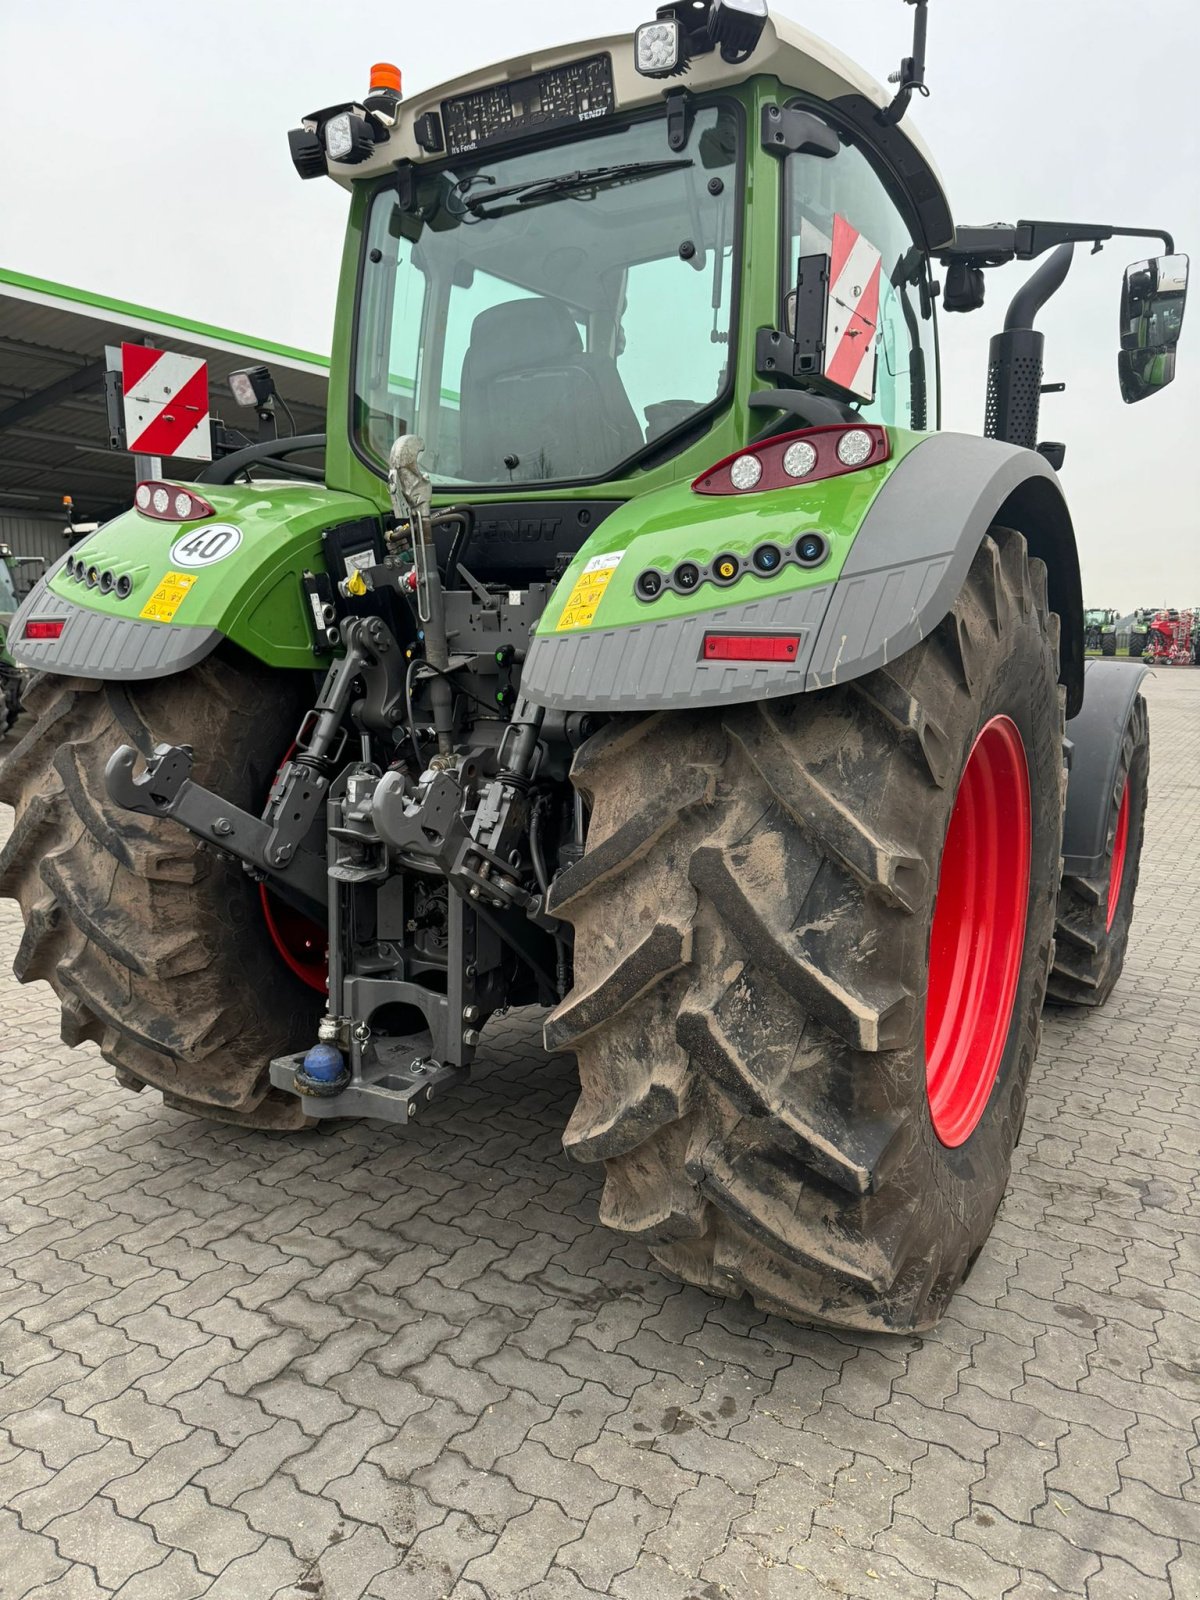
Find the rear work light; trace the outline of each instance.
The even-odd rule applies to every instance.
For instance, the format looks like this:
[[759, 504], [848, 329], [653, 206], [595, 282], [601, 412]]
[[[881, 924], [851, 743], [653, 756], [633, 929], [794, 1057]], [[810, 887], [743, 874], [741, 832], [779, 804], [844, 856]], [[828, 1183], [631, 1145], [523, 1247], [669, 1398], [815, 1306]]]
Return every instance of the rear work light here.
[[199, 495], [178, 485], [149, 479], [139, 484], [135, 493], [135, 506], [140, 513], [153, 519], [172, 522], [181, 522], [201, 520], [215, 515], [215, 508]]
[[820, 426], [784, 434], [751, 446], [720, 461], [693, 482], [693, 492], [709, 495], [745, 495], [786, 488], [793, 488], [822, 479], [833, 478], [887, 461], [892, 453], [886, 429], [870, 423]]
[[24, 626], [23, 635], [26, 639], [35, 640], [56, 640], [62, 635], [65, 624], [65, 619], [41, 620], [34, 619], [27, 622]]
[[704, 661], [736, 661], [793, 663], [797, 660], [801, 639], [799, 635], [713, 634], [707, 634], [704, 639], [703, 656]]

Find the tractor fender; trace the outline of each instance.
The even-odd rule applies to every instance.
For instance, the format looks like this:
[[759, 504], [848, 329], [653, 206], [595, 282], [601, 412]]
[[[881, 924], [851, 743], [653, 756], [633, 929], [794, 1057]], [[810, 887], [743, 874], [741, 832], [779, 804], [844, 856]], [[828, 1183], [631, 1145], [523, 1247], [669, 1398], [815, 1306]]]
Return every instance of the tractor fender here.
[[[526, 662], [521, 690], [533, 703], [561, 711], [637, 712], [745, 702], [820, 690], [857, 679], [900, 657], [932, 632], [953, 608], [984, 536], [996, 524], [1024, 534], [1031, 554], [1047, 566], [1049, 603], [1061, 621], [1060, 672], [1071, 716], [1082, 704], [1083, 668], [1082, 591], [1074, 529], [1057, 477], [1043, 455], [979, 436], [942, 433], [923, 437], [891, 470], [856, 526], [836, 530], [853, 540], [837, 575], [824, 585], [723, 603], [684, 616], [649, 618], [643, 623], [548, 632], [540, 627]], [[704, 659], [704, 640], [708, 632], [799, 636], [793, 659], [762, 663]]]
[[1031, 557], [1042, 560], [1047, 567], [1049, 606], [1060, 618], [1060, 679], [1067, 688], [1067, 715], [1076, 715], [1083, 701], [1082, 590], [1077, 545], [1069, 512], [1054, 469], [1036, 452], [985, 438], [947, 433], [933, 435], [911, 452], [887, 481], [865, 518], [834, 590], [814, 647], [805, 688], [812, 690], [858, 678], [900, 656], [927, 636], [950, 611], [962, 589], [980, 543], [992, 525], [1008, 526], [1025, 535]]
[[1148, 668], [1109, 660], [1093, 660], [1086, 663], [1085, 690], [1082, 708], [1067, 724], [1069, 776], [1064, 826], [1064, 873], [1069, 876], [1094, 877], [1104, 870], [1108, 854], [1108, 833], [1124, 734]]
[[[64, 557], [37, 582], [13, 617], [8, 639], [16, 664], [28, 670], [103, 680], [142, 681], [177, 675], [200, 663], [227, 639], [268, 666], [309, 670], [320, 664], [302, 579], [307, 570], [324, 570], [323, 535], [331, 528], [362, 530], [369, 541], [378, 522], [377, 508], [360, 497], [310, 484], [260, 482], [251, 485], [203, 486], [213, 516], [181, 524], [154, 519], [134, 508], [116, 516], [72, 549], [73, 571]], [[214, 533], [225, 538], [206, 556], [203, 540]], [[187, 544], [193, 537], [202, 548], [199, 557], [189, 556]], [[30, 637], [28, 623], [57, 625], [57, 631], [38, 627]]]

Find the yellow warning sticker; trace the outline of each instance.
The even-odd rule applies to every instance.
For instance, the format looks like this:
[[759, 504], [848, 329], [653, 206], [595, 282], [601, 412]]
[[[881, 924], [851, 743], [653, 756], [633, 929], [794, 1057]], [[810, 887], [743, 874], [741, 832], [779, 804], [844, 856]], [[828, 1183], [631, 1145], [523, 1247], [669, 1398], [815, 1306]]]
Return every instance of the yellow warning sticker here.
[[165, 575], [141, 611], [140, 618], [161, 623], [170, 623], [190, 590], [197, 581], [195, 576], [169, 571]]
[[593, 621], [601, 600], [625, 552], [621, 552], [593, 557], [586, 565], [570, 594], [555, 630], [562, 631], [590, 626]]

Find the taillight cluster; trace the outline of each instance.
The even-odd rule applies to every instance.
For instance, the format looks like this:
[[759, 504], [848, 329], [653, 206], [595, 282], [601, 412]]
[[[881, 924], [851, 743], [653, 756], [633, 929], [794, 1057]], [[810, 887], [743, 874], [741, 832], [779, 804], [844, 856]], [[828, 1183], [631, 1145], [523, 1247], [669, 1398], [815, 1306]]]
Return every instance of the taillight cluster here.
[[135, 505], [139, 512], [153, 519], [172, 522], [183, 522], [199, 520], [215, 515], [215, 508], [200, 496], [176, 484], [150, 480], [139, 483], [135, 495]]
[[691, 486], [696, 493], [711, 495], [738, 495], [790, 488], [847, 474], [888, 460], [892, 451], [885, 428], [864, 423], [809, 428], [773, 438], [731, 455], [697, 478]]

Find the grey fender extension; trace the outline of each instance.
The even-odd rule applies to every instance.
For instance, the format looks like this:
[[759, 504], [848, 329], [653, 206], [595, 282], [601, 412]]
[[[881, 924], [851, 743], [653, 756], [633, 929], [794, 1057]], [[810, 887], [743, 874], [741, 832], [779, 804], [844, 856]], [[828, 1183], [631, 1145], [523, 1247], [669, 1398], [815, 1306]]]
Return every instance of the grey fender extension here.
[[1107, 870], [1109, 820], [1125, 730], [1147, 668], [1109, 660], [1091, 660], [1085, 667], [1085, 696], [1082, 711], [1067, 724], [1070, 764], [1063, 847], [1065, 874], [1088, 878]]
[[[212, 653], [224, 637], [218, 630], [143, 621], [135, 616], [119, 617], [86, 609], [53, 593], [47, 583], [53, 572], [38, 581], [15, 614], [9, 636], [9, 650], [17, 664], [27, 670], [94, 679], [132, 681], [160, 678], [183, 672]], [[63, 633], [54, 640], [31, 640], [23, 637], [25, 623], [31, 618], [64, 621]]]
[[[868, 512], [836, 584], [725, 607], [693, 617], [534, 638], [523, 673], [522, 692], [537, 705], [568, 711], [647, 711], [685, 706], [738, 703], [823, 689], [863, 676], [906, 653], [928, 635], [949, 612], [963, 586], [980, 543], [1011, 494], [1038, 479], [1062, 503], [1056, 475], [1044, 458], [1034, 452], [972, 435], [935, 434], [918, 445], [896, 468]], [[800, 632], [803, 640], [795, 664], [762, 666], [702, 662], [703, 635], [713, 630]], [[1076, 560], [1072, 536], [1069, 560]]]

